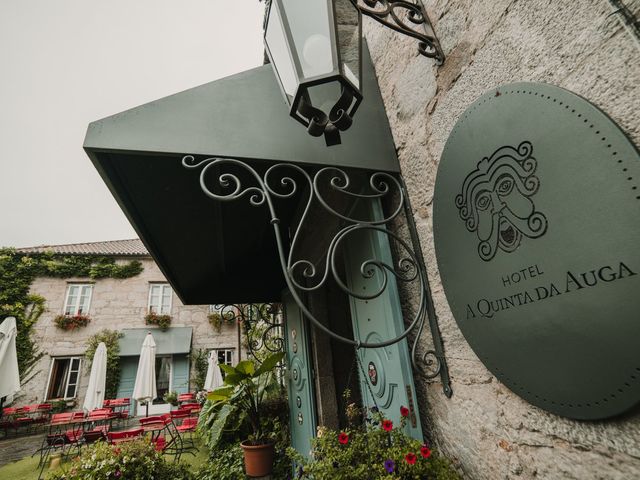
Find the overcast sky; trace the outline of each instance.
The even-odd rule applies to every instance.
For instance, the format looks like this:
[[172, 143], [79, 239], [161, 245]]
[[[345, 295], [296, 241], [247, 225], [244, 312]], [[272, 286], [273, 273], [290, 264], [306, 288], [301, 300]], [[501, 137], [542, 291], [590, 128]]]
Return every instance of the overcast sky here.
[[135, 238], [135, 233], [82, 149], [86, 127], [90, 122], [177, 92], [260, 65], [263, 53], [261, 33], [263, 5], [256, 0], [0, 0], [0, 246], [26, 246]]

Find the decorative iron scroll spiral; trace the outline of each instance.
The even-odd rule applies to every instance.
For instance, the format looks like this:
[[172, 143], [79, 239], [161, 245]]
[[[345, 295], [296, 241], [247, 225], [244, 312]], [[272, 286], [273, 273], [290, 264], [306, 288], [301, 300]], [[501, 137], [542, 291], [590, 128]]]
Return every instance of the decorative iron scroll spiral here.
[[[386, 228], [386, 224], [392, 221], [406, 208], [404, 188], [394, 176], [383, 172], [371, 173], [368, 186], [372, 193], [363, 194], [352, 191], [350, 176], [343, 170], [336, 167], [326, 167], [317, 171], [313, 177], [298, 165], [282, 163], [271, 166], [262, 176], [254, 169], [243, 161], [226, 158], [208, 158], [198, 161], [191, 154], [182, 158], [182, 166], [190, 169], [203, 168], [200, 172], [200, 186], [205, 195], [219, 201], [233, 201], [247, 196], [252, 206], [267, 206], [270, 216], [270, 222], [273, 226], [280, 261], [285, 280], [293, 298], [308, 320], [317, 328], [336, 340], [361, 348], [382, 348], [396, 343], [407, 337], [414, 328], [418, 328], [412, 348], [412, 360], [415, 369], [428, 378], [438, 375], [426, 371], [417, 359], [417, 345], [423, 330], [427, 311], [426, 284], [426, 274], [412, 247], [396, 234]], [[345, 294], [361, 299], [373, 299], [382, 294], [388, 283], [388, 274], [392, 275], [400, 282], [420, 281], [420, 297], [417, 311], [404, 331], [396, 337], [377, 343], [362, 342], [336, 334], [317, 319], [301, 299], [298, 292], [317, 290], [325, 285], [330, 275]], [[339, 275], [336, 254], [340, 246], [350, 235], [363, 230], [376, 231], [388, 236], [396, 242], [400, 258], [394, 266], [374, 258], [362, 262], [360, 272], [365, 279], [380, 276], [380, 286], [374, 293], [366, 294], [351, 291]], [[308, 259], [294, 260], [300, 234], [315, 199], [328, 213], [348, 223], [334, 235], [328, 246], [324, 264], [320, 270]], [[376, 220], [354, 218], [336, 211], [325, 198], [320, 187], [326, 183], [332, 189], [348, 196], [361, 199], [381, 198], [395, 191], [397, 202], [386, 217]], [[291, 171], [303, 178], [309, 188], [309, 192], [300, 221], [295, 229], [287, 255], [274, 205], [273, 198], [288, 199], [300, 190], [297, 181], [285, 171]], [[256, 183], [251, 185], [244, 185], [238, 176], [230, 173], [223, 173], [218, 176], [218, 184], [226, 190], [217, 193], [207, 186], [206, 174], [212, 167], [234, 166], [244, 169]], [[303, 285], [295, 279], [296, 275], [302, 275], [310, 284]], [[411, 238], [415, 248], [415, 238]], [[438, 355], [434, 357], [440, 362]]]
[[259, 353], [265, 351], [272, 353], [284, 351], [283, 327], [281, 305], [276, 303], [262, 303], [260, 304], [218, 304], [214, 305], [217, 312], [227, 321], [241, 324], [247, 339], [247, 352], [259, 363], [263, 362]]
[[[359, 0], [350, 0], [359, 9], [362, 14], [368, 16], [392, 30], [419, 40], [418, 49], [420, 54], [436, 60], [440, 66], [444, 61], [444, 53], [437, 38], [433, 32], [433, 28], [429, 18], [421, 4], [410, 0]], [[423, 27], [427, 33], [420, 31], [415, 28]]]

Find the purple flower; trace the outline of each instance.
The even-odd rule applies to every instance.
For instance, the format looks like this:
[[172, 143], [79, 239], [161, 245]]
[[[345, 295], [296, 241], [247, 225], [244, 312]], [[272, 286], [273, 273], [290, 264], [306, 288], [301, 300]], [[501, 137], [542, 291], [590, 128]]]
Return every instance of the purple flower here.
[[115, 473], [115, 477], [117, 478], [121, 477], [121, 471], [119, 470], [118, 469]]
[[384, 462], [384, 466], [387, 472], [389, 473], [393, 473], [395, 469], [395, 463], [392, 459], [388, 459]]

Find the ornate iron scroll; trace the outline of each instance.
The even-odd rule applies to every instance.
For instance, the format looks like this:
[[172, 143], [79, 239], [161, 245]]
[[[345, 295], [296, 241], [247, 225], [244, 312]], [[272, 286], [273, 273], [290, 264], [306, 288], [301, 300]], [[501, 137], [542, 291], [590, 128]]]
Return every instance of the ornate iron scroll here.
[[[345, 171], [336, 167], [321, 168], [312, 175], [298, 165], [282, 163], [273, 165], [262, 175], [244, 161], [226, 158], [209, 158], [197, 161], [191, 154], [182, 158], [182, 165], [190, 170], [200, 168], [200, 186], [206, 196], [219, 201], [232, 201], [246, 197], [253, 207], [267, 206], [276, 241], [279, 258], [285, 280], [293, 298], [305, 316], [314, 326], [336, 340], [361, 348], [380, 348], [394, 344], [404, 339], [417, 327], [412, 349], [412, 362], [415, 370], [429, 380], [440, 375], [445, 395], [452, 396], [444, 352], [418, 237], [405, 187], [396, 177], [384, 172], [368, 173], [368, 193], [362, 193], [351, 185], [351, 179]], [[419, 299], [416, 311], [405, 330], [394, 338], [378, 342], [362, 342], [339, 335], [320, 322], [301, 299], [300, 292], [311, 292], [322, 288], [331, 279], [346, 295], [363, 300], [375, 299], [384, 292], [389, 280], [389, 275], [393, 275], [398, 283], [418, 282]], [[396, 262], [392, 265], [374, 257], [361, 262], [360, 273], [366, 280], [379, 275], [379, 288], [371, 293], [353, 292], [340, 276], [337, 253], [348, 237], [360, 231], [377, 231], [387, 236], [396, 244]], [[317, 203], [327, 212], [339, 221], [338, 231], [328, 243], [323, 264], [318, 266], [309, 259], [295, 259], [302, 229], [308, 219], [312, 202]], [[389, 214], [378, 219], [356, 219], [333, 208], [323, 190], [328, 190], [355, 199], [378, 199], [389, 196], [393, 204]], [[275, 199], [285, 200], [305, 192], [309, 191], [301, 217], [291, 237], [291, 243], [285, 247], [278, 217], [274, 204]], [[428, 316], [435, 349], [418, 356], [418, 343]], [[409, 229], [411, 245], [386, 226], [404, 212]], [[240, 173], [219, 173], [215, 189], [210, 188], [206, 181], [207, 173], [225, 167], [245, 172], [250, 179], [251, 185], [243, 185]], [[299, 186], [294, 177], [304, 178], [304, 184]]]
[[240, 323], [245, 335], [246, 342], [245, 347], [253, 359], [260, 365], [267, 354], [284, 351], [284, 339], [282, 309], [279, 303], [250, 303], [246, 304], [214, 304], [215, 309], [226, 322]]
[[440, 66], [445, 61], [444, 53], [436, 36], [431, 22], [420, 0], [413, 1], [409, 0], [350, 0], [359, 9], [362, 14], [370, 17], [385, 26], [405, 35], [415, 38], [419, 41], [418, 50], [424, 56], [435, 59]]

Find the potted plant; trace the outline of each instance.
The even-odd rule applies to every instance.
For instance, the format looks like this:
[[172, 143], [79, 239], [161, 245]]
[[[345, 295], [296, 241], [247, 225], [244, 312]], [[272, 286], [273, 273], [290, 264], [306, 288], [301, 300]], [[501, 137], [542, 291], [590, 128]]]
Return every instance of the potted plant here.
[[175, 391], [169, 391], [171, 392], [167, 392], [163, 397], [163, 400], [167, 403], [173, 406], [177, 406], [179, 405], [178, 400], [178, 393]]
[[274, 453], [274, 442], [268, 431], [264, 431], [262, 417], [268, 392], [273, 383], [275, 367], [282, 360], [284, 352], [271, 354], [258, 366], [251, 360], [239, 362], [235, 367], [223, 364], [219, 365], [225, 374], [224, 385], [210, 392], [207, 398], [218, 408], [215, 423], [220, 427], [214, 429], [221, 431], [229, 418], [245, 415], [251, 428], [251, 436], [240, 444], [244, 453], [246, 475], [252, 477], [260, 477], [270, 475], [273, 469]]

